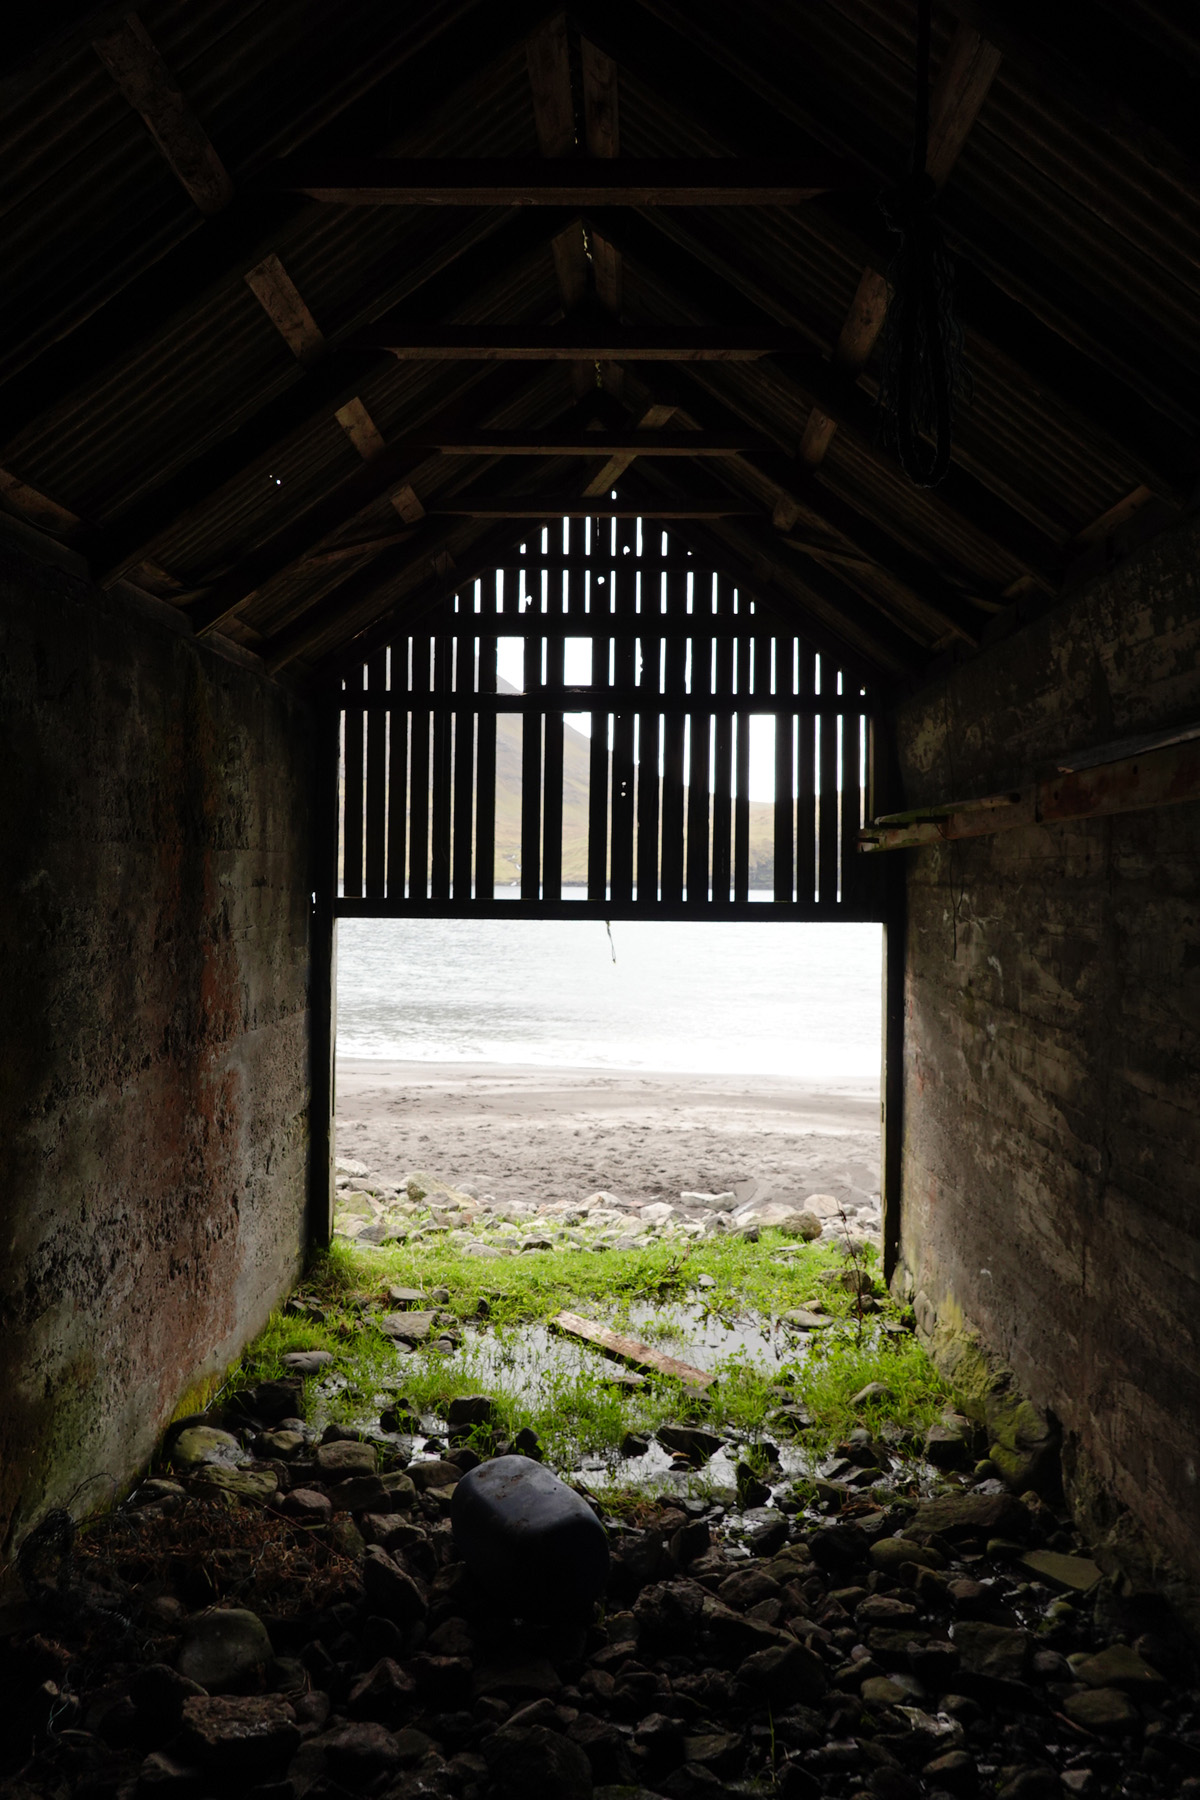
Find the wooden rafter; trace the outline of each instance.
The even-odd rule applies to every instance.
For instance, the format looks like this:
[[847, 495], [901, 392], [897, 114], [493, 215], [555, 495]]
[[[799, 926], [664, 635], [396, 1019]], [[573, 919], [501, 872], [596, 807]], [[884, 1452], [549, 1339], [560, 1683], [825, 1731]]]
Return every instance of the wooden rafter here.
[[326, 340], [302, 296], [276, 254], [272, 253], [245, 274], [244, 279], [283, 339], [300, 363], [307, 365], [319, 359], [326, 352]]
[[[927, 171], [939, 189], [948, 178], [986, 98], [1001, 60], [999, 51], [969, 26], [959, 25], [940, 68], [931, 99]], [[837, 342], [834, 359], [838, 366], [855, 374], [867, 365], [884, 323], [888, 305], [888, 283], [878, 268], [865, 267]], [[799, 451], [807, 466], [818, 467], [836, 432], [838, 423], [819, 407], [812, 408]]]
[[428, 510], [434, 516], [486, 519], [530, 519], [545, 520], [563, 517], [599, 517], [629, 519], [645, 516], [666, 519], [702, 518], [711, 519], [733, 516], [761, 516], [761, 509], [752, 502], [731, 498], [727, 501], [682, 499], [659, 502], [640, 502], [548, 494], [492, 501], [466, 498], [447, 502], [432, 502]]
[[218, 154], [136, 13], [130, 12], [119, 29], [94, 39], [94, 48], [127, 100], [143, 119], [160, 152], [200, 212], [209, 216], [223, 210], [233, 198], [234, 185]]
[[401, 159], [321, 165], [298, 159], [285, 159], [261, 179], [267, 189], [306, 193], [311, 199], [339, 205], [547, 206], [786, 206], [802, 204], [825, 193], [861, 189], [865, 180], [853, 165], [833, 161], [779, 164], [755, 161], [615, 159], [608, 164], [571, 158], [556, 162], [439, 158], [425, 162]]
[[409, 451], [464, 456], [621, 458], [625, 464], [637, 456], [680, 458], [727, 458], [752, 452], [764, 454], [775, 448], [769, 438], [747, 429], [714, 430], [608, 429], [568, 432], [549, 426], [541, 430], [513, 431], [501, 430], [447, 433], [436, 436], [420, 433], [402, 441]]
[[[563, 159], [573, 151], [576, 135], [566, 15], [562, 13], [548, 20], [526, 41], [526, 57], [539, 153], [547, 159]], [[588, 273], [582, 223], [576, 218], [552, 240], [552, 252], [563, 314], [567, 317], [585, 303], [588, 291]], [[587, 380], [581, 372], [576, 392], [582, 392]]]

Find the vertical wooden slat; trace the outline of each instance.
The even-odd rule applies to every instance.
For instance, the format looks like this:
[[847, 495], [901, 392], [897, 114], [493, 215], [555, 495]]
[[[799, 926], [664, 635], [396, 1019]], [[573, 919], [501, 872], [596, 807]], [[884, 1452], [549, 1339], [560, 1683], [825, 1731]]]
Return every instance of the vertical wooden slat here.
[[[732, 869], [731, 844], [733, 773], [733, 746], [734, 724], [732, 711], [727, 708], [716, 713], [714, 744], [712, 823], [712, 864], [711, 883], [714, 903], [720, 905], [729, 903]], [[732, 598], [728, 578], [718, 575], [716, 585], [716, 612], [718, 635], [715, 650], [715, 691], [718, 696], [732, 696], [734, 689], [734, 642], [731, 634]]]
[[[481, 707], [477, 725], [478, 744], [475, 804], [476, 809], [475, 898], [481, 901], [495, 898], [495, 819], [497, 720], [495, 710]], [[486, 634], [479, 637], [479, 692], [482, 696], [497, 692], [497, 633], [485, 628]], [[483, 613], [495, 616], [497, 601], [495, 589], [488, 591], [489, 583], [483, 589]], [[500, 575], [501, 592], [514, 581], [510, 573]]]
[[429, 891], [429, 784], [430, 762], [430, 713], [427, 706], [421, 707], [419, 697], [429, 693], [432, 640], [427, 636], [412, 638], [411, 690], [413, 695], [411, 720], [410, 829], [409, 894], [412, 901], [425, 901]]
[[662, 617], [662, 575], [657, 572], [640, 574], [641, 618], [647, 628], [639, 640], [640, 650], [639, 689], [647, 699], [637, 714], [637, 850], [636, 877], [638, 901], [655, 905], [659, 895], [659, 840], [660, 824], [661, 684], [662, 636], [655, 631], [654, 621]]
[[[403, 902], [406, 896], [405, 854], [406, 850], [409, 709], [407, 698], [398, 703], [394, 698], [389, 715], [388, 811], [387, 830], [387, 898], [395, 902]], [[390, 688], [393, 696], [407, 692], [409, 681], [408, 667], [409, 640], [401, 637], [390, 646]]]
[[[564, 741], [564, 716], [562, 710], [554, 710], [545, 714], [542, 879], [543, 896], [549, 900], [560, 900], [562, 893], [562, 832]], [[565, 638], [559, 630], [546, 638], [546, 686], [561, 687], [565, 679]], [[551, 573], [548, 578], [548, 614], [561, 621], [565, 608], [562, 574]], [[570, 521], [569, 545], [573, 548], [575, 521]]]
[[361, 702], [366, 670], [365, 665], [355, 667], [346, 680], [343, 779], [343, 893], [346, 898], [361, 898], [363, 889], [363, 774], [364, 714]]
[[320, 693], [316, 713], [314, 818], [315, 890], [311, 926], [309, 1017], [310, 1077], [308, 1129], [309, 1141], [309, 1173], [307, 1234], [310, 1247], [328, 1247], [333, 1233], [334, 1165], [336, 970], [337, 919], [336, 914], [339, 829], [339, 764], [343, 697], [339, 687]]
[[857, 835], [860, 825], [861, 779], [860, 770], [863, 742], [861, 717], [853, 702], [857, 694], [857, 684], [843, 677], [843, 688], [850, 690], [843, 697], [850, 708], [842, 716], [842, 739], [840, 887], [840, 904], [849, 916], [856, 912], [860, 902], [859, 877], [862, 866], [868, 859], [858, 856]]
[[795, 642], [793, 637], [776, 636], [774, 640], [775, 740], [774, 863], [774, 898], [778, 902], [791, 904], [795, 871], [794, 821], [794, 763], [793, 750], [795, 723], [793, 711], [782, 703], [794, 696], [795, 673], [794, 668]]
[[[607, 898], [608, 864], [609, 712], [594, 709], [591, 716], [591, 739], [589, 776], [588, 899], [602, 901]], [[611, 584], [612, 560], [608, 552], [611, 527], [607, 520], [591, 519], [593, 548], [589, 600], [593, 625], [592, 684], [607, 688], [610, 677], [611, 636], [601, 634], [601, 620], [611, 609]], [[605, 586], [599, 588], [596, 577], [599, 571], [605, 572]]]
[[[628, 709], [614, 714], [613, 729], [610, 843], [611, 895], [613, 900], [628, 901], [632, 898], [635, 809], [634, 712]], [[611, 583], [614, 615], [628, 626], [635, 616], [636, 577], [633, 565], [636, 545], [636, 521], [618, 521], [615, 568]], [[625, 689], [634, 686], [636, 667], [636, 641], [630, 634], [614, 639], [614, 686]]]
[[[452, 797], [451, 789], [453, 716], [444, 704], [433, 715], [432, 822], [431, 896], [436, 899], [448, 899], [450, 891]], [[452, 690], [453, 638], [440, 634], [434, 641], [434, 693], [445, 702], [449, 700]]]
[[[664, 903], [679, 902], [683, 896], [684, 866], [684, 790], [685, 714], [679, 709], [686, 690], [687, 639], [677, 631], [666, 638], [663, 719], [662, 833], [660, 887]], [[687, 619], [687, 574], [669, 571], [666, 577], [666, 616], [677, 625]]]
[[[747, 709], [739, 709], [736, 719], [736, 755], [734, 809], [734, 899], [739, 903], [747, 902], [749, 887], [749, 843], [750, 715]], [[735, 648], [736, 696], [749, 699], [751, 691], [751, 661], [753, 640], [749, 634], [748, 606], [746, 596], [738, 593], [738, 612], [742, 627]]]
[[[382, 898], [385, 890], [385, 825], [387, 712], [377, 707], [368, 712], [366, 719], [366, 783], [365, 806], [366, 837], [365, 858], [365, 896], [374, 899]], [[387, 666], [387, 649], [380, 649], [372, 654], [366, 665], [368, 693], [374, 698], [382, 701], [386, 688]]]
[[820, 665], [820, 695], [823, 706], [830, 708], [820, 717], [818, 802], [819, 820], [818, 871], [819, 877], [819, 901], [822, 909], [836, 906], [838, 869], [837, 730], [836, 701], [836, 670], [828, 658], [823, 656]]
[[455, 643], [454, 793], [452, 848], [453, 891], [455, 899], [469, 902], [472, 896], [472, 882], [476, 642], [473, 632], [473, 596], [469, 590], [466, 596], [456, 596], [461, 625]]
[[815, 701], [815, 655], [810, 644], [800, 639], [798, 693], [803, 707], [798, 720], [797, 817], [797, 854], [796, 885], [798, 902], [812, 906], [816, 887], [816, 728], [812, 707]]
[[[522, 900], [538, 900], [541, 882], [542, 751], [542, 663], [544, 638], [531, 632], [523, 641], [523, 682], [521, 796], [521, 856], [520, 891]], [[526, 616], [540, 617], [542, 576], [532, 572], [525, 579], [533, 589], [532, 597], [523, 610]]]
[[688, 902], [703, 907], [709, 903], [710, 762], [711, 714], [699, 706], [712, 692], [712, 610], [711, 578], [701, 573], [693, 579], [693, 631], [691, 637], [691, 683], [692, 709], [690, 726], [686, 857]]

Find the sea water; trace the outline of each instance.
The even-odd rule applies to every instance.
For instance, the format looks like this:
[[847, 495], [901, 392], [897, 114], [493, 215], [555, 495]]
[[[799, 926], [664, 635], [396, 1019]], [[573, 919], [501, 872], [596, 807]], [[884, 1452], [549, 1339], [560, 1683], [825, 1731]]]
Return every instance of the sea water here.
[[614, 922], [609, 935], [602, 921], [342, 919], [338, 929], [338, 1051], [345, 1057], [700, 1073], [766, 1074], [820, 1081], [879, 1077], [882, 929], [878, 924], [787, 922]]

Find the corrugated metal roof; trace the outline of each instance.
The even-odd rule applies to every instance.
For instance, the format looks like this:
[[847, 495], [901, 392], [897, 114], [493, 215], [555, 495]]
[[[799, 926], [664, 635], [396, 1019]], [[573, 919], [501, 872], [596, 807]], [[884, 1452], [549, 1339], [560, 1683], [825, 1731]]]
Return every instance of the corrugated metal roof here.
[[[233, 181], [233, 205], [204, 218], [88, 40], [120, 29], [120, 11], [103, 6], [0, 80], [0, 229], [7, 278], [0, 321], [0, 382], [9, 421], [0, 467], [82, 523], [62, 526], [100, 570], [124, 567], [199, 612], [287, 532], [222, 621], [232, 636], [317, 669], [381, 616], [421, 602], [497, 539], [495, 522], [426, 518], [400, 546], [340, 562], [310, 560], [314, 550], [404, 531], [386, 492], [352, 503], [363, 462], [333, 413], [355, 395], [389, 445], [461, 402], [477, 424], [533, 430], [578, 417], [590, 391], [607, 424], [664, 400], [700, 425], [742, 420], [779, 447], [758, 462], [633, 466], [630, 491], [745, 496], [762, 518], [695, 532], [772, 587], [772, 595], [896, 676], [953, 640], [974, 637], [1014, 591], [1052, 596], [1106, 513], [1156, 494], [1142, 518], [1164, 519], [1192, 498], [1200, 414], [1200, 205], [1179, 97], [1200, 69], [1200, 31], [1139, 0], [1101, 7], [1097, 32], [1061, 81], [1064, 39], [1047, 13], [1052, 52], [1006, 15], [998, 69], [941, 197], [961, 272], [965, 364], [951, 477], [933, 494], [913, 487], [880, 445], [872, 414], [877, 358], [844, 394], [840, 426], [815, 472], [800, 455], [815, 392], [832, 392], [836, 344], [864, 267], [881, 267], [891, 248], [875, 199], [905, 172], [911, 131], [915, 10], [912, 0], [828, 0], [818, 7], [743, 0], [736, 11], [679, 0], [581, 1], [569, 24], [574, 118], [583, 137], [581, 29], [618, 62], [621, 155], [662, 158], [839, 152], [864, 168], [864, 188], [791, 208], [591, 210], [588, 227], [622, 252], [621, 309], [627, 323], [788, 323], [824, 358], [663, 367], [409, 363], [348, 348], [356, 332], [397, 305], [421, 322], [548, 323], [563, 306], [550, 240], [573, 216], [482, 209], [326, 205], [270, 190], [270, 169], [281, 155], [531, 158], [538, 149], [526, 37], [554, 15], [530, 0], [497, 10], [480, 0], [351, 0], [334, 14], [319, 0], [150, 0], [140, 22]], [[425, 506], [473, 490], [538, 494], [580, 486], [594, 464], [494, 463], [433, 455], [406, 473]], [[269, 254], [278, 258], [327, 343], [302, 367], [244, 279]], [[935, 66], [963, 30], [954, 0], [934, 13]], [[1163, 102], [1143, 117], [1157, 67]], [[0, 503], [21, 510], [19, 484]]]

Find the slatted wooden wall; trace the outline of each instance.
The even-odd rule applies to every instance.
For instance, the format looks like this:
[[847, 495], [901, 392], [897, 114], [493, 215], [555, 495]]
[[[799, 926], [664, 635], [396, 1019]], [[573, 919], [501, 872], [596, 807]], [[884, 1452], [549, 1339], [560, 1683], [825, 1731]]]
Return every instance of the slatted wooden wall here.
[[[871, 815], [872, 696], [799, 638], [762, 629], [751, 600], [649, 522], [573, 519], [544, 531], [493, 577], [472, 584], [422, 620], [422, 631], [377, 651], [342, 684], [341, 879], [335, 908], [343, 914], [876, 919], [882, 917], [876, 863], [855, 853], [856, 832]], [[563, 884], [564, 715], [589, 717], [586, 880]], [[510, 881], [496, 881], [497, 719], [507, 712], [520, 718], [519, 870]], [[771, 856], [762, 854], [762, 804], [751, 808], [751, 718], [775, 720], [775, 779], [768, 831]], [[496, 667], [502, 640], [520, 643], [523, 692], [505, 692]], [[567, 682], [567, 644], [591, 641], [591, 680]], [[758, 857], [752, 861], [752, 818], [758, 823]]]

